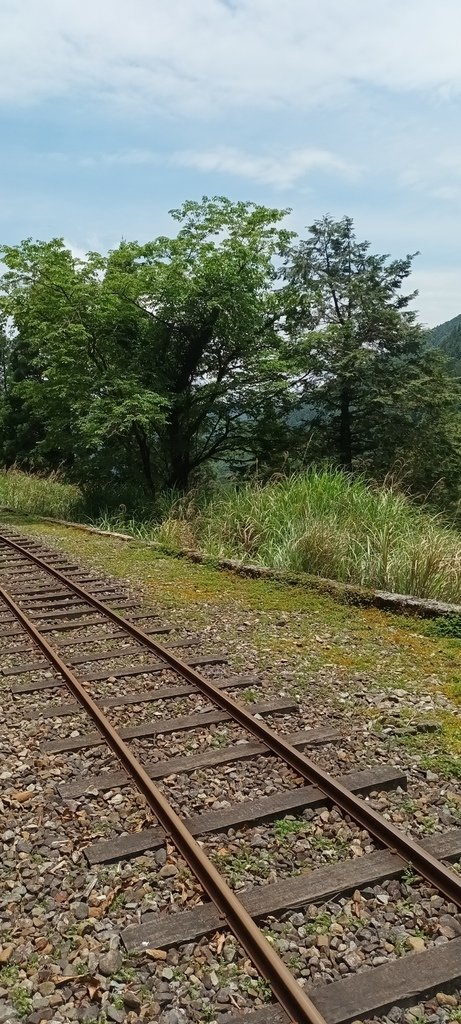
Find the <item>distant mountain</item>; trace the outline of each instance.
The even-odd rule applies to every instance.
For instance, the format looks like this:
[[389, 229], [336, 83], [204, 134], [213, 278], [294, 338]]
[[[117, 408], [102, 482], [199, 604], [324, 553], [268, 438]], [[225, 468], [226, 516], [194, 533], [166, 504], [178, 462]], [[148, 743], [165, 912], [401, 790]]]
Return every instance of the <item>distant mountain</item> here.
[[439, 325], [427, 332], [427, 338], [431, 346], [437, 348], [447, 356], [454, 374], [461, 377], [461, 314], [454, 318]]

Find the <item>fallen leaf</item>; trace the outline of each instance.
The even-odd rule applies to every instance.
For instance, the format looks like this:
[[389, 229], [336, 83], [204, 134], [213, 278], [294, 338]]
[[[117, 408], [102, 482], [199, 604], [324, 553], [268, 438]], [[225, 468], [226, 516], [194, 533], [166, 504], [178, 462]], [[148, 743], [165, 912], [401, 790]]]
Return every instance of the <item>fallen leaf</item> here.
[[152, 948], [145, 951], [147, 956], [152, 959], [157, 961], [166, 960], [167, 954], [165, 950]]
[[90, 976], [87, 982], [88, 993], [90, 998], [90, 1000], [94, 1000], [96, 996], [100, 990], [100, 983], [96, 977]]
[[32, 799], [35, 794], [32, 792], [26, 791], [22, 791], [12, 790], [11, 797], [14, 801], [22, 803], [26, 802], [31, 799]]
[[104, 912], [103, 907], [99, 906], [93, 906], [89, 908], [89, 917], [95, 919], [99, 919], [103, 916]]

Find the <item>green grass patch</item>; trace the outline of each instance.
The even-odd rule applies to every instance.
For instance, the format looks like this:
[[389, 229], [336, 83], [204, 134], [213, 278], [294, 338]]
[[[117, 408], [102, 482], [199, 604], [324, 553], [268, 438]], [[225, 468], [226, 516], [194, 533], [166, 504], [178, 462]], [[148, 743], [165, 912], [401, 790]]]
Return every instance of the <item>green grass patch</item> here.
[[0, 504], [18, 512], [61, 518], [78, 518], [82, 499], [81, 491], [77, 486], [64, 482], [56, 472], [44, 476], [28, 474], [13, 468], [0, 472]]

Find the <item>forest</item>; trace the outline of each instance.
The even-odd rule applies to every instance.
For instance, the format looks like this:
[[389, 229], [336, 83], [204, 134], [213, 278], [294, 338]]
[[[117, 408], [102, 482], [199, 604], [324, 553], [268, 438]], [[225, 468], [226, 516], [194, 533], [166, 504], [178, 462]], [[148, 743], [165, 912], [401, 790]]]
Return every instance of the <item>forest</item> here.
[[394, 257], [373, 252], [370, 243], [357, 237], [352, 218], [319, 217], [301, 238], [287, 227], [289, 212], [218, 196], [173, 209], [171, 234], [142, 244], [125, 240], [106, 254], [91, 252], [79, 259], [60, 238], [1, 247], [0, 325], [1, 367], [0, 414], [0, 504], [16, 510], [83, 520], [153, 538], [171, 548], [199, 548], [214, 557], [225, 556], [323, 575], [329, 578], [449, 600], [461, 601], [460, 507], [461, 491], [461, 407], [459, 317], [428, 332], [418, 323], [410, 277], [417, 253]]
[[324, 461], [377, 482], [398, 475], [415, 496], [429, 495], [438, 508], [455, 509], [460, 496], [461, 470], [460, 387], [447, 357], [429, 341], [410, 308], [415, 296], [407, 286], [415, 255], [396, 258], [373, 253], [368, 242], [357, 239], [351, 217], [335, 221], [326, 215], [314, 223], [302, 240], [284, 226], [288, 212], [221, 197], [186, 203], [172, 212], [173, 232], [144, 244], [124, 240], [106, 255], [91, 251], [84, 260], [75, 257], [61, 239], [24, 242], [0, 249], [4, 269], [0, 288], [1, 360], [0, 434], [3, 464], [38, 473], [57, 471], [92, 497], [94, 507], [154, 501], [166, 488], [181, 492], [225, 478], [237, 480], [303, 471]]

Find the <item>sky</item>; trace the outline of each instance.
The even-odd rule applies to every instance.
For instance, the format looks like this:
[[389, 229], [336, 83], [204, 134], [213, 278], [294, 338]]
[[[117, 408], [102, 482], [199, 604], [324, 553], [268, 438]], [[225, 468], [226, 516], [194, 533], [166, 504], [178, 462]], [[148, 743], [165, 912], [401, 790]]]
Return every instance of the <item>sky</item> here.
[[221, 194], [291, 210], [286, 223], [305, 237], [309, 225], [324, 214], [353, 216], [359, 238], [370, 240], [372, 250], [397, 257], [418, 251], [410, 284], [420, 290], [416, 305], [422, 323], [431, 326], [461, 313], [461, 49], [461, 0], [130, 0], [0, 0], [0, 242], [14, 244], [25, 238], [63, 237], [78, 254], [91, 250], [107, 251], [123, 238], [143, 241], [176, 229], [167, 212], [186, 200]]

